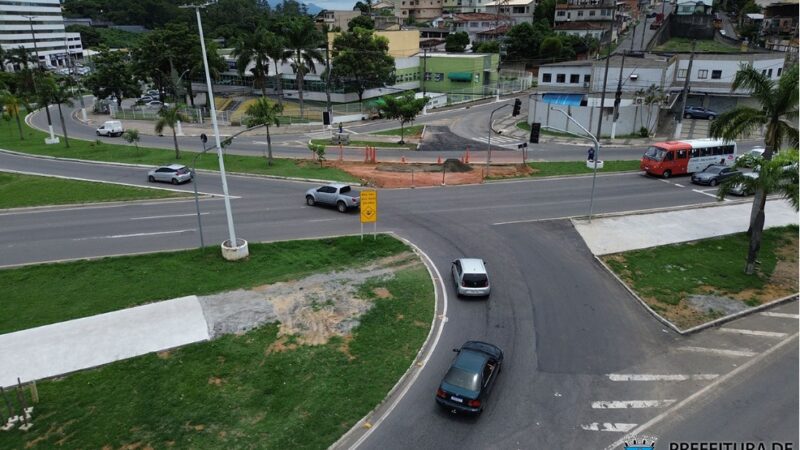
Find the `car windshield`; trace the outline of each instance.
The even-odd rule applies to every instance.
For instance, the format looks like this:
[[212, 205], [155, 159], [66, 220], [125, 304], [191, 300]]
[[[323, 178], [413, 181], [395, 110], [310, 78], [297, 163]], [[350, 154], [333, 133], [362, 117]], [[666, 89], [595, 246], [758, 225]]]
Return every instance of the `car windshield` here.
[[351, 187], [349, 186], [345, 186], [340, 189], [340, 193], [346, 193], [351, 191]]
[[712, 173], [720, 173], [723, 168], [724, 170], [724, 167], [722, 166], [710, 166], [703, 172]]
[[475, 392], [479, 391], [479, 375], [476, 373], [470, 372], [457, 367], [451, 367], [445, 376], [443, 381], [451, 385]]
[[465, 287], [486, 287], [488, 284], [488, 279], [485, 274], [465, 273], [463, 277], [463, 283]]
[[662, 161], [666, 152], [662, 149], [658, 147], [650, 146], [646, 151], [644, 155], [646, 158], [657, 161]]
[[189, 173], [188, 169], [184, 167], [185, 168], [179, 168], [176, 172], [179, 174], [185, 174]]

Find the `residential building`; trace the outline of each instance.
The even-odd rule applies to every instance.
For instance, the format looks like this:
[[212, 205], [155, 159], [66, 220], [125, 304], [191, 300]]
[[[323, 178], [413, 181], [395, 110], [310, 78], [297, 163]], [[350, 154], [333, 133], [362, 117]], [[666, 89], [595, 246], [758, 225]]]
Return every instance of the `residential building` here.
[[495, 28], [488, 30], [476, 33], [476, 39], [472, 42], [481, 42], [495, 40], [502, 40], [511, 29], [511, 25], [507, 24], [503, 24]]
[[389, 31], [396, 31], [401, 29], [401, 19], [394, 15], [390, 15], [380, 14], [378, 15], [373, 15], [372, 18], [374, 22], [376, 30]]
[[82, 46], [80, 42], [80, 36], [76, 33], [66, 34], [60, 0], [27, 0], [23, 2], [11, 0], [0, 0], [0, 44], [4, 50], [11, 50], [21, 46], [29, 50], [32, 55], [37, 55], [41, 64], [47, 67], [67, 66], [66, 55], [68, 51], [75, 56], [82, 57]]
[[322, 10], [317, 15], [315, 21], [318, 26], [327, 25], [329, 29], [338, 29], [346, 31], [348, 28], [348, 23], [353, 19], [361, 15], [361, 11], [345, 10]]
[[674, 14], [679, 16], [684, 15], [710, 15], [712, 12], [712, 8], [713, 0], [678, 0]]
[[778, 51], [789, 53], [789, 58], [797, 62], [798, 56], [798, 15], [800, 11], [798, 0], [758, 0], [756, 3], [763, 8], [763, 19], [760, 34], [764, 47], [770, 50]]
[[395, 6], [395, 15], [403, 20], [414, 21], [428, 21], [442, 15], [443, 7], [442, 0], [394, 0]]
[[507, 18], [514, 24], [526, 23], [532, 23], [534, 19], [534, 10], [536, 6], [536, 0], [496, 0], [486, 4], [485, 11], [490, 14], [497, 14]]
[[555, 9], [554, 25], [558, 26], [560, 24], [571, 22], [585, 22], [594, 23], [599, 25], [606, 24], [606, 26], [614, 19], [616, 7], [616, 2], [613, 0], [567, 0], [567, 3], [557, 3]]
[[476, 13], [485, 12], [486, 4], [492, 0], [444, 0], [443, 5], [443, 12], [455, 14]]
[[481, 13], [468, 13], [464, 14], [453, 14], [453, 32], [466, 32], [469, 36], [470, 42], [478, 41], [478, 33], [496, 29], [503, 25], [512, 25], [512, 21], [507, 18], [495, 14]]
[[564, 22], [556, 24], [553, 29], [558, 33], [583, 37], [589, 36], [598, 40], [602, 40], [604, 35], [611, 31], [610, 30], [611, 22], [603, 23], [580, 21], [576, 22]]

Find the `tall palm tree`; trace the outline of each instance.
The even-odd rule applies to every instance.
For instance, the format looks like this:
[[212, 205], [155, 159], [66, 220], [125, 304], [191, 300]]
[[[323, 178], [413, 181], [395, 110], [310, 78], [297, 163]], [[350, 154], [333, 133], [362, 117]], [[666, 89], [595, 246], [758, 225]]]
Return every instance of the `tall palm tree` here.
[[69, 79], [63, 79], [58, 81], [50, 94], [50, 102], [58, 105], [59, 116], [65, 141], [65, 145], [68, 149], [70, 147], [64, 118], [61, 105], [63, 104], [71, 108], [74, 104], [72, 100], [73, 95], [70, 88]]
[[[750, 65], [740, 67], [732, 84], [732, 92], [738, 89], [749, 90], [751, 96], [761, 104], [761, 109], [744, 106], [739, 106], [718, 116], [709, 129], [711, 137], [733, 140], [765, 127], [764, 141], [765, 145], [764, 160], [768, 160], [786, 143], [794, 146], [798, 144], [798, 69], [796, 65], [784, 71], [779, 80], [775, 81], [755, 69]], [[755, 193], [748, 232], [750, 240], [746, 270], [747, 274], [752, 274], [760, 246], [764, 223], [764, 212], [767, 192], [759, 185]]]
[[292, 55], [291, 51], [286, 49], [286, 45], [285, 41], [281, 36], [271, 33], [274, 38], [269, 43], [266, 48], [266, 55], [272, 60], [275, 65], [274, 83], [275, 85], [274, 89], [278, 99], [279, 104], [283, 104], [283, 93], [280, 66], [281, 64], [287, 62], [288, 58]]
[[251, 70], [257, 87], [261, 88], [262, 96], [266, 96], [266, 81], [269, 69], [269, 56], [266, 49], [270, 45], [270, 41], [275, 39], [275, 35], [265, 28], [260, 26], [252, 33], [247, 33], [238, 40], [232, 54], [236, 60], [237, 68], [240, 76], [243, 76], [246, 69], [251, 62], [255, 64]]
[[297, 85], [301, 116], [303, 116], [304, 105], [303, 100], [303, 86], [304, 76], [308, 73], [316, 73], [316, 68], [315, 63], [323, 63], [323, 56], [319, 49], [322, 43], [322, 39], [315, 27], [313, 23], [309, 20], [301, 18], [293, 18], [287, 22], [284, 31], [284, 36], [286, 40], [286, 44], [291, 53], [291, 62], [292, 68], [296, 75], [296, 81]]
[[259, 126], [266, 126], [267, 147], [268, 151], [267, 162], [270, 167], [273, 159], [272, 152], [270, 130], [269, 128], [271, 124], [278, 126], [280, 125], [279, 116], [283, 109], [283, 105], [272, 103], [265, 97], [261, 97], [254, 103], [247, 108], [246, 112], [247, 118], [245, 123], [248, 128]]
[[28, 49], [22, 46], [20, 46], [7, 51], [7, 59], [14, 64], [26, 70], [30, 67], [28, 66], [35, 61], [35, 56], [28, 51]]
[[21, 125], [20, 111], [20, 107], [24, 106], [21, 99], [8, 91], [2, 93], [2, 103], [8, 115], [15, 118], [18, 128], [20, 140], [24, 140], [24, 136], [23, 129]]
[[171, 128], [175, 150], [176, 159], [180, 159], [180, 152], [177, 139], [176, 128], [178, 121], [184, 121], [185, 122], [189, 120], [186, 115], [181, 112], [179, 103], [174, 105], [162, 107], [158, 112], [159, 118], [155, 125], [155, 132], [160, 135], [163, 131], [165, 127]]

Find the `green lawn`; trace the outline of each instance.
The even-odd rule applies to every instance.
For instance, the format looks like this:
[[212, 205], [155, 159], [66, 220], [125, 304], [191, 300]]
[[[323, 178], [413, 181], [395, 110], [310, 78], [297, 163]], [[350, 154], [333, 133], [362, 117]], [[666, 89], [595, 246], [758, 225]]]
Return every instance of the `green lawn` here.
[[187, 194], [161, 189], [150, 189], [95, 182], [80, 181], [40, 176], [34, 176], [0, 172], [0, 209], [49, 205], [55, 205], [147, 199], [156, 199], [185, 196]]
[[[797, 282], [798, 226], [779, 227], [764, 230], [757, 275], [745, 275], [744, 270], [749, 240], [745, 233], [622, 253], [603, 257], [609, 266], [658, 312], [679, 325], [692, 326], [711, 318], [701, 314], [697, 317], [686, 317], [684, 299], [691, 294], [714, 294], [735, 297], [751, 305], [755, 305], [797, 292]], [[794, 280], [770, 280], [779, 260], [793, 261], [793, 268], [788, 272], [794, 275]]]
[[[539, 162], [527, 163], [535, 172], [530, 176], [537, 177], [571, 175], [589, 174], [593, 173], [593, 169], [587, 167], [585, 161], [566, 161], [562, 162]], [[598, 169], [598, 173], [629, 171], [639, 170], [640, 161], [604, 161], [604, 169]]]
[[[37, 384], [41, 400], [34, 409], [34, 427], [26, 433], [16, 430], [0, 434], [0, 448], [181, 448], [230, 449], [234, 448], [325, 449], [380, 402], [413, 361], [428, 332], [433, 314], [433, 288], [428, 272], [420, 265], [398, 271], [392, 280], [371, 279], [361, 286], [360, 296], [375, 302], [348, 339], [335, 338], [322, 345], [294, 345], [291, 337], [282, 351], [274, 350], [278, 325], [267, 325], [239, 336], [227, 335], [216, 340], [134, 358]], [[137, 256], [0, 271], [4, 329], [19, 328], [13, 318], [20, 319], [24, 328], [43, 321], [84, 315], [169, 297], [238, 288], [302, 277], [316, 271], [325, 271], [409, 250], [405, 245], [389, 237], [379, 236], [377, 242], [350, 237], [317, 241], [301, 241], [251, 246], [250, 260], [236, 263], [223, 262], [216, 251]], [[391, 295], [385, 298], [373, 294], [376, 287], [385, 288]], [[10, 289], [16, 291], [12, 299], [4, 294]], [[43, 310], [46, 320], [35, 317]]]
[[[734, 53], [738, 53], [742, 50], [740, 47], [732, 46], [715, 41], [713, 40], [697, 40], [696, 52], [713, 52]], [[673, 52], [691, 52], [692, 40], [687, 38], [673, 37], [663, 44], [655, 48], [654, 51]]]
[[527, 123], [527, 121], [521, 121], [516, 123], [517, 128], [527, 131], [530, 131], [531, 129], [530, 124]]
[[[417, 137], [421, 135], [425, 125], [412, 125], [404, 127], [404, 137]], [[388, 130], [386, 130], [372, 133], [370, 134], [379, 135], [400, 136], [401, 132], [400, 128]]]
[[[181, 149], [181, 158], [176, 161], [174, 149], [159, 149], [107, 143], [103, 141], [85, 141], [69, 138], [70, 148], [66, 148], [63, 136], [60, 144], [48, 145], [43, 142], [47, 134], [27, 127], [23, 127], [25, 140], [20, 140], [16, 124], [8, 121], [0, 121], [0, 148], [32, 154], [74, 158], [87, 160], [156, 165], [175, 163], [190, 165], [195, 154], [187, 150], [198, 151], [199, 147]], [[321, 167], [315, 162], [310, 160], [276, 159], [271, 167], [267, 165], [264, 157], [225, 154], [225, 167], [228, 172], [246, 173], [350, 182], [360, 182], [357, 178], [334, 167]], [[217, 156], [212, 152], [198, 158], [197, 169], [218, 170]]]
[[[352, 140], [345, 146], [352, 147], [365, 147], [367, 146], [385, 148], [412, 149], [416, 148], [416, 144], [399, 144], [395, 142], [372, 141], [356, 140]], [[329, 139], [311, 139], [312, 144], [320, 145], [324, 145], [328, 148], [338, 148], [338, 144], [331, 144]]]

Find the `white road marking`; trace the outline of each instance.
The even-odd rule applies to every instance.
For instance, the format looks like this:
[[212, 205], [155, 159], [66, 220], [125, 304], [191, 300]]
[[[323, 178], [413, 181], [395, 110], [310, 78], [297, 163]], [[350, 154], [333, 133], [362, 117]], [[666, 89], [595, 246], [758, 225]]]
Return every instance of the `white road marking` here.
[[720, 328], [719, 331], [726, 333], [733, 333], [747, 335], [766, 337], [779, 338], [787, 337], [787, 333], [753, 330], [732, 328]]
[[770, 317], [787, 318], [796, 319], [800, 319], [800, 315], [796, 314], [783, 313], [769, 312], [762, 312], [761, 315]]
[[683, 351], [695, 352], [700, 353], [708, 353], [722, 356], [739, 357], [751, 357], [758, 354], [747, 349], [737, 350], [720, 349], [700, 347], [688, 346], [684, 347], [679, 347], [678, 350]]
[[100, 236], [83, 238], [79, 238], [71, 239], [74, 241], [80, 241], [96, 239], [113, 239], [135, 237], [152, 236], [156, 235], [169, 234], [177, 234], [187, 232], [193, 232], [196, 230], [192, 228], [193, 229], [188, 229], [169, 231], [158, 232], [140, 233], [118, 235]]
[[683, 374], [608, 374], [609, 379], [612, 381], [675, 381], [698, 380], [711, 380], [717, 378], [719, 374], [695, 374], [691, 375]]
[[[188, 214], [165, 215], [159, 216], [153, 216], [133, 217], [128, 220], [143, 220], [158, 219], [168, 218], [185, 217], [189, 217], [189, 216], [193, 217], [198, 215], [195, 213]], [[208, 212], [203, 212], [199, 215], [206, 215], [211, 214]]]
[[588, 431], [595, 431], [618, 432], [627, 432], [634, 428], [638, 424], [620, 423], [603, 423], [601, 424], [596, 422], [591, 424], [581, 425], [581, 429]]
[[683, 188], [684, 187], [686, 186], [676, 183], [674, 183], [675, 186]]
[[629, 409], [652, 408], [657, 408], [669, 406], [677, 400], [673, 399], [668, 399], [666, 400], [641, 400], [619, 401], [598, 401], [592, 402], [592, 409]]
[[716, 194], [712, 194], [701, 190], [696, 189], [692, 189], [692, 191], [700, 194], [709, 196], [715, 198], [716, 198]]
[[333, 218], [329, 218], [325, 219], [317, 219], [305, 221], [308, 222], [320, 222], [335, 221], [339, 219]]

